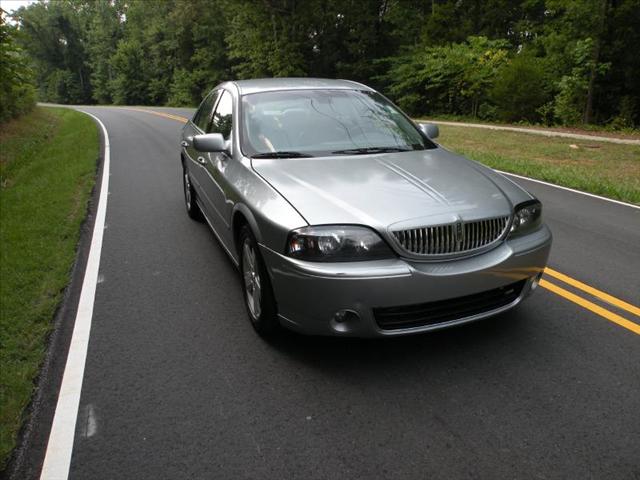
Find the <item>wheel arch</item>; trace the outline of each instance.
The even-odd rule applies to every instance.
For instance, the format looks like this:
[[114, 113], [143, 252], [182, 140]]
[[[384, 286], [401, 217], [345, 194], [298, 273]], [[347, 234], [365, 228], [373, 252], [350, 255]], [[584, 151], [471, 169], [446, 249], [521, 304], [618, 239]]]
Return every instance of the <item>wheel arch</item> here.
[[262, 243], [262, 237], [260, 229], [254, 216], [250, 209], [245, 204], [235, 204], [232, 215], [232, 226], [233, 240], [236, 251], [239, 255], [238, 246], [239, 234], [240, 230], [243, 225], [248, 225], [258, 243]]

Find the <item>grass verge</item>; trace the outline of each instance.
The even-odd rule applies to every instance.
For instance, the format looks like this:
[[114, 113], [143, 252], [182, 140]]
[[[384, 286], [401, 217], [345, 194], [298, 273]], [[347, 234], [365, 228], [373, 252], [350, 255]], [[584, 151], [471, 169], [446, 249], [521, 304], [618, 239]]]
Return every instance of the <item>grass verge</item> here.
[[0, 366], [0, 471], [5, 468], [23, 418], [23, 412], [30, 399], [46, 346], [46, 337], [52, 325], [53, 315], [68, 282], [82, 223], [85, 217], [87, 204], [94, 181], [99, 148], [98, 129], [90, 117], [68, 108], [40, 108], [1, 127], [0, 136]]
[[534, 178], [623, 201], [640, 205], [640, 146], [552, 137], [506, 131], [497, 131], [456, 126], [440, 125], [440, 137], [438, 141], [447, 148], [493, 168]]

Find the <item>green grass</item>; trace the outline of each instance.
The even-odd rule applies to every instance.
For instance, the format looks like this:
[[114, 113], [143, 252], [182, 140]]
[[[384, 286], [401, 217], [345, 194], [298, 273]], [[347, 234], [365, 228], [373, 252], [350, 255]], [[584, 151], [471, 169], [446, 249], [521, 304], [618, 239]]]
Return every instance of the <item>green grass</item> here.
[[74, 260], [79, 233], [94, 180], [99, 149], [98, 131], [90, 117], [70, 109], [58, 108], [36, 108], [33, 112], [2, 126], [0, 130], [0, 401], [0, 471], [4, 467], [13, 448], [23, 417], [23, 412], [30, 399], [46, 346], [46, 337], [52, 326], [52, 318], [70, 277], [70, 270]]
[[631, 203], [640, 204], [640, 146], [543, 136], [505, 131], [496, 131], [474, 128], [440, 125], [440, 137], [438, 141], [447, 148], [493, 168], [534, 178]]

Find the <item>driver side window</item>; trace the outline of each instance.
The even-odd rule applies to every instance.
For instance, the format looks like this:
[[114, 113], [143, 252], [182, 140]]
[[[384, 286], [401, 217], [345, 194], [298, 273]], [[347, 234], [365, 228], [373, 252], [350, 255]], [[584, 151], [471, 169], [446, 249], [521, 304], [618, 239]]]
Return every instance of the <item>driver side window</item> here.
[[219, 91], [214, 91], [209, 94], [201, 104], [199, 108], [193, 118], [193, 123], [204, 132], [206, 132], [210, 122], [212, 109], [219, 95]]
[[228, 91], [223, 91], [213, 116], [210, 129], [207, 133], [218, 133], [222, 134], [225, 140], [229, 140], [232, 129], [232, 114], [233, 100], [231, 95]]

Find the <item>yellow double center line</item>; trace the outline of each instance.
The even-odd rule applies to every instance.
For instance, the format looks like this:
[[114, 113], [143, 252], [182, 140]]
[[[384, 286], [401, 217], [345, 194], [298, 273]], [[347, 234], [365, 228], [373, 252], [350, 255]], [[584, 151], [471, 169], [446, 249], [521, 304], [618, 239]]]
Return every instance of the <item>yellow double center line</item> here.
[[[544, 278], [540, 282], [540, 286], [584, 308], [620, 326], [640, 335], [640, 325], [629, 320], [603, 307], [549, 281]], [[640, 308], [615, 297], [566, 275], [547, 267], [544, 273], [609, 304], [634, 315], [640, 317]]]
[[[640, 335], [640, 324], [631, 321], [601, 306], [551, 282], [544, 278], [538, 283], [542, 287], [620, 326]], [[640, 308], [577, 280], [562, 273], [547, 267], [545, 270], [545, 275], [552, 277], [585, 293], [638, 317], [640, 317]], [[121, 107], [126, 109], [148, 113], [184, 123], [188, 121], [187, 117], [147, 109], [127, 107]]]
[[188, 122], [188, 118], [184, 117], [180, 115], [176, 115], [142, 108], [128, 107], [117, 107], [122, 109], [134, 111], [143, 112], [159, 116], [184, 123]]

